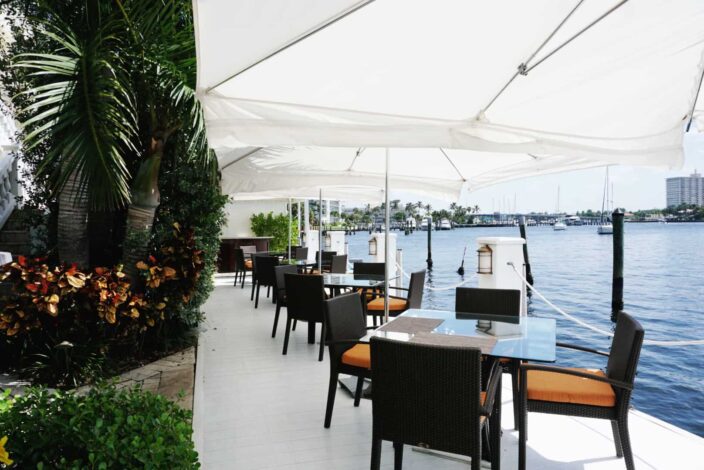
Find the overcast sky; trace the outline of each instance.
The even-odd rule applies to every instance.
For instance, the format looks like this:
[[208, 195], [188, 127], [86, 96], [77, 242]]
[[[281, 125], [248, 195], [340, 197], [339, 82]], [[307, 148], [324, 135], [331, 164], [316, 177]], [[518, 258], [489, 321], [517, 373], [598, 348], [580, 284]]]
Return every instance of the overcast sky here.
[[[525, 213], [529, 212], [556, 211], [558, 186], [560, 187], [560, 210], [570, 212], [581, 210], [601, 208], [605, 172], [603, 168], [572, 172], [524, 179], [497, 185], [471, 193], [460, 201], [461, 205], [471, 206], [478, 205], [483, 213], [495, 211], [508, 212], [513, 211], [515, 202], [517, 212]], [[618, 207], [624, 207], [628, 210], [659, 208], [665, 207], [665, 178], [675, 176], [685, 176], [697, 169], [700, 173], [704, 173], [704, 135], [693, 132], [685, 135], [684, 143], [685, 153], [685, 163], [682, 169], [672, 170], [637, 167], [614, 166], [610, 168], [610, 179], [613, 184], [614, 204]], [[426, 198], [419, 198], [411, 194], [391, 191], [391, 197], [407, 201], [427, 200], [435, 209], [446, 207], [447, 203]]]

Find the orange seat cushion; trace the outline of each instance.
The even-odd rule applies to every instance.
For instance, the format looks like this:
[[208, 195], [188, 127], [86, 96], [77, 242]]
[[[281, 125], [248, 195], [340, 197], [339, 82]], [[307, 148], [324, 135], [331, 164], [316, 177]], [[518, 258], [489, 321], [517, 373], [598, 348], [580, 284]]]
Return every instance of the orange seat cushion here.
[[248, 269], [252, 269], [252, 260], [250, 259], [248, 259], [244, 261], [245, 268]]
[[[393, 298], [389, 298], [389, 311], [402, 311], [407, 309], [407, 301], [404, 299]], [[384, 298], [380, 297], [372, 300], [367, 304], [368, 311], [384, 311]]]
[[[529, 400], [534, 400], [608, 407], [613, 407], [616, 403], [616, 395], [610, 384], [575, 376], [545, 371], [533, 370], [527, 370], [527, 394]], [[598, 376], [606, 377], [602, 371], [594, 369], [585, 369], [571, 368], [574, 370], [593, 374]]]
[[342, 358], [342, 363], [353, 366], [362, 368], [371, 369], [370, 348], [369, 344], [357, 344], [343, 353]]
[[[377, 297], [381, 294], [379, 292], [375, 292], [375, 290], [372, 290], [366, 289], [366, 300], [369, 301], [376, 297]], [[365, 289], [363, 289], [360, 288], [356, 290], [358, 294], [362, 295], [362, 294]]]

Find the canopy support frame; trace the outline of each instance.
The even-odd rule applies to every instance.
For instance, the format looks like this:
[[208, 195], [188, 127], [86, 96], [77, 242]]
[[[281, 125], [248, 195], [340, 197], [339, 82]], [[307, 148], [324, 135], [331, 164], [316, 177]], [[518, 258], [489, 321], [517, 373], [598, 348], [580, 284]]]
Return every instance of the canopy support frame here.
[[689, 132], [690, 130], [696, 108], [696, 106], [702, 86], [704, 82], [704, 67], [702, 67], [702, 71], [697, 88], [689, 115], [689, 119], [686, 128], [686, 132]]
[[388, 323], [389, 313], [389, 275], [390, 271], [389, 266], [389, 234], [390, 228], [389, 224], [390, 220], [389, 199], [389, 171], [390, 149], [386, 147], [385, 152], [385, 185], [384, 196], [385, 200], [384, 204], [385, 210], [385, 223], [384, 246], [385, 260], [384, 267], [385, 271], [384, 282], [384, 323]]
[[561, 44], [556, 47], [539, 60], [533, 65], [528, 65], [564, 25], [585, 0], [580, 0], [566, 16], [528, 59], [520, 64], [517, 69], [508, 81], [480, 112], [479, 116], [487, 111], [519, 75], [526, 75], [559, 51], [625, 4], [629, 0], [622, 0], [590, 23]]

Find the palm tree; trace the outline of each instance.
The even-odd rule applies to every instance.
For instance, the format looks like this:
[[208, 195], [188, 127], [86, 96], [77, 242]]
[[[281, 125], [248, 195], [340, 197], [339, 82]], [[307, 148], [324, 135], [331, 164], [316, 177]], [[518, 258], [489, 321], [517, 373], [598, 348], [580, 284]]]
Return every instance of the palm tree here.
[[31, 147], [50, 140], [51, 146], [38, 170], [38, 177], [50, 177], [52, 190], [59, 196], [59, 257], [88, 266], [87, 225], [87, 210], [108, 211], [122, 210], [129, 205], [124, 260], [127, 272], [134, 271], [134, 262], [145, 257], [156, 209], [159, 204], [158, 176], [165, 148], [175, 135], [184, 140], [192, 160], [206, 165], [214, 156], [207, 150], [202, 113], [195, 95], [195, 48], [190, 0], [161, 0], [157, 2], [143, 2], [136, 0], [86, 0], [81, 15], [66, 15], [72, 22], [63, 21], [47, 2], [42, 2], [46, 19], [36, 25], [37, 29], [52, 39], [55, 46], [50, 54], [23, 54], [15, 65], [32, 72], [33, 87], [25, 92], [33, 101], [28, 110], [30, 117], [23, 123], [27, 132], [26, 143]]
[[409, 202], [405, 204], [405, 211], [408, 216], [412, 216], [415, 212], [415, 206], [413, 203]]
[[95, 15], [85, 28], [76, 28], [62, 21], [58, 16], [40, 26], [45, 34], [56, 42], [53, 54], [22, 54], [15, 65], [27, 70], [33, 86], [21, 94], [32, 97], [32, 103], [21, 112], [29, 117], [23, 123], [26, 145], [30, 148], [50, 142], [51, 146], [39, 167], [37, 177], [48, 177], [51, 190], [58, 195], [59, 204], [58, 225], [59, 258], [84, 266], [88, 266], [88, 209], [109, 210], [124, 206], [129, 200], [129, 174], [124, 157], [124, 153], [135, 151], [134, 141], [137, 135], [134, 99], [127, 75], [123, 73], [126, 58], [124, 41], [120, 40], [120, 24], [110, 17], [111, 13], [102, 9], [87, 7], [86, 14]]

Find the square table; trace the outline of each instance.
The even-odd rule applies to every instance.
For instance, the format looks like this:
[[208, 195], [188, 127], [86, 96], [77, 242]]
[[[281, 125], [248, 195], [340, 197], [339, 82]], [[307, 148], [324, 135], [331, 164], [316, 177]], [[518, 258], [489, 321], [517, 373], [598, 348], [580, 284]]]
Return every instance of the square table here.
[[324, 286], [330, 288], [346, 288], [365, 289], [383, 286], [384, 282], [384, 275], [364, 274], [343, 274], [323, 273], [323, 278]]
[[[385, 325], [366, 336], [362, 340], [367, 341], [373, 336], [380, 336], [402, 341], [412, 341], [416, 334], [437, 335], [436, 344], [442, 344], [443, 336], [458, 336], [468, 338], [467, 343], [469, 347], [472, 338], [477, 338], [479, 343], [483, 339], [497, 339], [490, 351], [483, 352], [488, 356], [540, 362], [556, 362], [556, 323], [554, 319], [530, 316], [522, 317], [520, 325], [521, 334], [502, 336], [494, 336], [479, 328], [477, 324], [479, 320], [487, 320], [493, 322], [512, 324], [518, 323], [518, 316], [515, 320], [502, 316], [439, 310], [409, 309]], [[439, 325], [427, 331], [405, 332], [394, 331], [393, 321], [402, 318], [419, 318], [436, 319], [442, 321]], [[447, 343], [454, 342], [454, 338], [447, 338]]]

